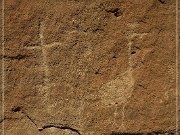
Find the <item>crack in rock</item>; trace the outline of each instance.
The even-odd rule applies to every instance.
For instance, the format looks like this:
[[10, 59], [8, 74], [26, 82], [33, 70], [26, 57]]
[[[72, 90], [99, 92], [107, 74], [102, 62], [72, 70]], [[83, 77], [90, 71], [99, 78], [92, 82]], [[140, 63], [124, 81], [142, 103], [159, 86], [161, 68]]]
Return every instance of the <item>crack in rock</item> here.
[[5, 56], [1, 55], [0, 54], [0, 59], [4, 59], [2, 58], [6, 59], [15, 60], [20, 60], [25, 59], [30, 56], [26, 55], [19, 54], [17, 55], [13, 56], [3, 55]]
[[[79, 135], [81, 135], [81, 134], [78, 129], [73, 128], [66, 124], [57, 124], [53, 123], [47, 124], [43, 126], [40, 128], [38, 126], [34, 120], [35, 119], [32, 119], [23, 109], [22, 111], [22, 107], [18, 106], [16, 106], [12, 108], [12, 111], [15, 112], [19, 112], [23, 114], [24, 114], [24, 116], [28, 118], [37, 128], [39, 131], [43, 131], [44, 129], [51, 128], [56, 128], [64, 130], [72, 130], [70, 131], [75, 132]], [[6, 119], [4, 118], [5, 119], [0, 119], [0, 123], [4, 121]]]
[[6, 120], [18, 120], [22, 118], [18, 118], [14, 117], [15, 118], [11, 117], [3, 117], [5, 118], [0, 118], [0, 123], [2, 123]]
[[81, 134], [79, 131], [79, 130], [73, 128], [67, 125], [63, 124], [55, 124], [51, 123], [51, 124], [44, 125], [42, 128], [38, 128], [39, 131], [43, 131], [44, 129], [51, 128], [56, 128], [65, 130], [67, 130], [65, 129], [70, 130], [77, 133], [78, 135], [82, 135]]
[[157, 0], [162, 4], [166, 4], [166, 0]]
[[23, 110], [21, 106], [15, 106], [12, 108], [12, 112], [20, 112], [21, 113], [26, 117], [37, 127], [37, 125], [33, 119]]
[[106, 10], [106, 12], [111, 13], [115, 14], [113, 15], [117, 17], [118, 17], [122, 15], [122, 11], [118, 8], [113, 8], [109, 10]]

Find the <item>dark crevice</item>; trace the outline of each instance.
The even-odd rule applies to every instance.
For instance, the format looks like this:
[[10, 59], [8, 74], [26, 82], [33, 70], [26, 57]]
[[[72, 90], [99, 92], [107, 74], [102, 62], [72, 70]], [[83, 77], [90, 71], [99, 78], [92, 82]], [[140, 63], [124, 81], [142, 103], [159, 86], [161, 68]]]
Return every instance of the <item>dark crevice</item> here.
[[33, 119], [23, 110], [21, 106], [15, 106], [11, 109], [13, 113], [14, 112], [20, 112], [21, 113], [26, 117], [37, 127], [37, 125]]
[[79, 135], [81, 135], [79, 131], [79, 130], [73, 128], [67, 125], [59, 124], [48, 124], [39, 129], [39, 131], [43, 131], [45, 129], [50, 128], [54, 128], [63, 129], [66, 130], [64, 129], [70, 130], [77, 133]]
[[1, 124], [5, 119], [6, 118], [1, 118], [0, 121]]
[[[20, 112], [21, 113], [26, 117], [36, 126], [39, 131], [43, 131], [44, 129], [51, 128], [57, 128], [65, 130], [65, 129], [70, 130], [77, 133], [79, 135], [81, 135], [79, 131], [78, 130], [71, 127], [67, 125], [63, 124], [53, 124], [51, 123], [46, 125], [41, 128], [38, 128], [38, 127], [35, 121], [23, 110], [21, 106], [15, 106], [11, 108], [12, 112]], [[5, 118], [3, 119], [4, 118], [0, 119], [0, 123], [4, 121]]]
[[[43, 131], [44, 129], [51, 128], [56, 128], [64, 130], [68, 129], [66, 130], [70, 130], [77, 133], [79, 135], [81, 135], [79, 131], [79, 130], [76, 129], [69, 126], [65, 124], [55, 124], [51, 123], [43, 126], [42, 128], [38, 128], [38, 127], [35, 121], [23, 110], [21, 106], [15, 106], [11, 108], [12, 112], [20, 112], [21, 113], [26, 117], [36, 126], [39, 131]], [[6, 118], [2, 118], [1, 120], [0, 118], [0, 123], [4, 121], [5, 119]]]
[[131, 54], [136, 54], [138, 52], [136, 51], [142, 50], [137, 46], [133, 46], [133, 51], [132, 49]]
[[162, 4], [166, 4], [166, 1], [164, 0], [157, 0]]
[[112, 57], [114, 59], [118, 57], [114, 54]]
[[138, 84], [138, 86], [143, 88], [144, 89], [148, 89], [146, 87], [141, 84]]
[[96, 71], [95, 74], [102, 74], [100, 72]]
[[96, 32], [103, 32], [105, 30], [101, 28], [96, 28], [91, 31]]
[[138, 46], [134, 46], [135, 49], [140, 50], [141, 50]]
[[33, 119], [28, 115], [24, 112], [21, 112], [34, 124], [37, 128], [37, 125]]
[[132, 51], [131, 54], [135, 54], [136, 52], [137, 51]]
[[11, 109], [13, 113], [14, 112], [20, 112], [22, 108], [20, 106], [16, 106]]
[[2, 56], [1, 54], [0, 59], [4, 58], [4, 59], [17, 60], [21, 60], [26, 58], [30, 56], [26, 55], [19, 54], [14, 56], [8, 56], [6, 55]]
[[99, 69], [95, 71], [95, 73], [96, 75], [101, 74], [100, 69]]
[[10, 117], [6, 117], [5, 115], [5, 117], [0, 119], [0, 123], [1, 123], [5, 120], [18, 120], [22, 118]]
[[118, 17], [122, 15], [122, 13], [120, 9], [118, 8], [112, 8], [114, 9], [106, 10], [108, 13], [113, 13], [114, 15], [114, 16]]

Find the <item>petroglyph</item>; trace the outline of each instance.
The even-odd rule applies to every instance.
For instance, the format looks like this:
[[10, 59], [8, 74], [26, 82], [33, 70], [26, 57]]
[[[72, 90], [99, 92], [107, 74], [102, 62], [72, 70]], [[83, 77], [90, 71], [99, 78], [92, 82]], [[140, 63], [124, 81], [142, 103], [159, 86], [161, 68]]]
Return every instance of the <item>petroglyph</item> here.
[[100, 92], [102, 104], [108, 105], [112, 104], [115, 108], [114, 117], [114, 121], [113, 125], [116, 124], [116, 117], [119, 115], [117, 109], [118, 105], [123, 105], [122, 110], [122, 121], [121, 128], [125, 129], [124, 125], [125, 113], [125, 108], [129, 98], [130, 98], [133, 91], [134, 83], [135, 82], [133, 76], [133, 67], [132, 54], [131, 54], [134, 37], [139, 39], [144, 38], [142, 37], [148, 34], [146, 33], [136, 33], [135, 34], [134, 29], [139, 25], [135, 23], [129, 25], [129, 29], [130, 29], [127, 34], [128, 46], [128, 69], [122, 75], [118, 76], [114, 79], [105, 84], [101, 87], [101, 94]]
[[[172, 1], [159, 2], [158, 0], [143, 1], [137, 0], [132, 1], [108, 0], [45, 0], [41, 1], [13, 0], [7, 0], [5, 3], [5, 55], [0, 54], [1, 62], [4, 58], [5, 65], [4, 69], [5, 73], [5, 119], [0, 119], [0, 122], [5, 122], [5, 134], [10, 135], [14, 135], [23, 133], [33, 135], [56, 135], [60, 134], [67, 135], [79, 134], [74, 130], [78, 130], [82, 135], [123, 134], [173, 134], [175, 129], [175, 96], [176, 95], [175, 88], [176, 79], [175, 66], [175, 54], [176, 50], [175, 41], [175, 10], [176, 3]], [[22, 110], [27, 113], [22, 114], [20, 110]]]
[[[43, 102], [46, 103], [48, 99], [49, 91], [50, 93], [50, 88], [53, 86], [55, 86], [55, 84], [51, 82], [50, 81], [49, 79], [50, 75], [48, 63], [48, 49], [51, 48], [56, 47], [61, 45], [61, 43], [60, 42], [56, 42], [49, 44], [45, 44], [44, 41], [44, 23], [42, 22], [40, 22], [39, 27], [39, 36], [40, 44], [41, 45], [37, 46], [26, 47], [26, 49], [34, 50], [39, 49], [37, 50], [41, 50], [42, 54], [42, 65], [43, 66], [39, 67], [39, 70], [43, 71], [44, 75], [43, 79], [44, 83], [43, 85], [39, 85], [35, 87], [38, 87], [36, 88], [40, 90], [40, 94], [43, 95]], [[50, 107], [52, 106], [50, 105], [49, 105]]]
[[133, 85], [133, 81], [131, 79], [131, 72], [129, 71], [127, 72], [126, 72], [120, 76], [119, 75], [116, 79], [112, 80], [109, 82], [103, 85], [101, 89], [104, 89], [102, 90], [101, 91], [101, 97], [102, 103], [106, 105], [119, 103], [120, 104], [124, 103], [128, 99], [126, 99], [131, 91], [130, 89]]

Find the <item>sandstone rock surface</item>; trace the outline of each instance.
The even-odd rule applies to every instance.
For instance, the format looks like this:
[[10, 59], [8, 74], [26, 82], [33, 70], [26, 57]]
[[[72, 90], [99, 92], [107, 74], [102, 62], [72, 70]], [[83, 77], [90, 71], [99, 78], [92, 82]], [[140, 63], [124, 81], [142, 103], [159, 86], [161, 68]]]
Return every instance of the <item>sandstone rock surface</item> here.
[[175, 34], [176, 24], [175, 0], [5, 0], [5, 55], [0, 57], [5, 59], [5, 97], [4, 101], [5, 113], [5, 118], [0, 120], [5, 124], [4, 135], [105, 135], [128, 134], [175, 134], [176, 124], [176, 42]]

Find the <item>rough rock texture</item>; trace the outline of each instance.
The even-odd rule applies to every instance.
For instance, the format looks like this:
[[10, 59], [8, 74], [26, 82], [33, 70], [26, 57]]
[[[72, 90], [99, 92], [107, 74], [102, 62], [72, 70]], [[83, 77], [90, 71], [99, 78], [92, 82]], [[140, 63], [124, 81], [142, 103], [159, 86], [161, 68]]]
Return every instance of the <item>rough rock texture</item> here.
[[[176, 45], [175, 34], [176, 24], [175, 0], [5, 0], [5, 92], [5, 118], [0, 121], [5, 123], [5, 135], [93, 135], [142, 134], [175, 134], [176, 122], [176, 94], [175, 90], [176, 86]], [[1, 54], [1, 61], [3, 57]]]

